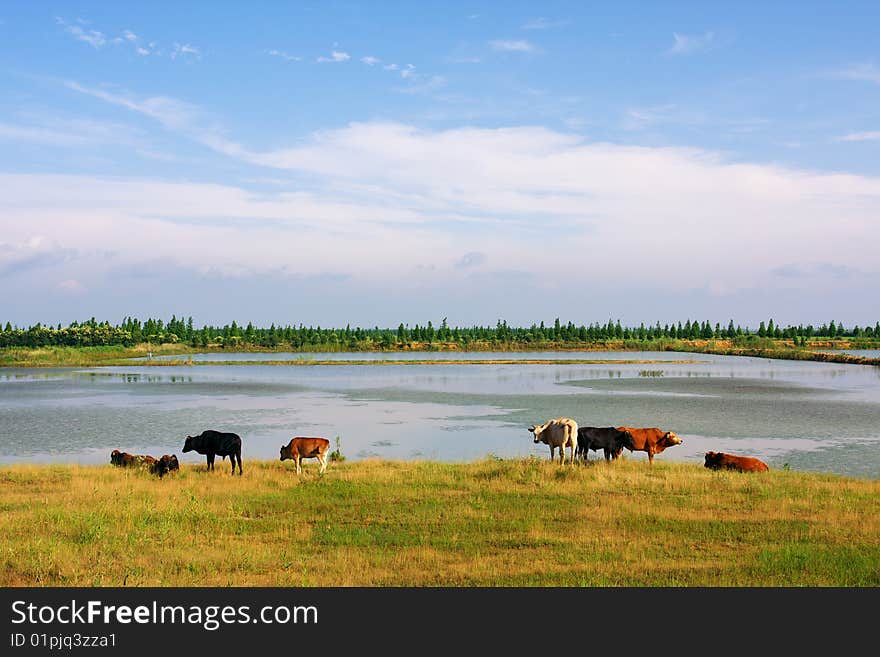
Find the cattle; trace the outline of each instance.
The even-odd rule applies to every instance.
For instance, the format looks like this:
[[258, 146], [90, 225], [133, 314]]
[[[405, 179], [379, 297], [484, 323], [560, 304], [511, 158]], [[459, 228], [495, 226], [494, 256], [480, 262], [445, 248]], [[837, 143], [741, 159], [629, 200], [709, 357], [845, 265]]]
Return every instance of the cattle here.
[[570, 463], [574, 463], [578, 437], [578, 428], [576, 420], [560, 417], [548, 421], [541, 425], [533, 425], [529, 427], [529, 431], [534, 434], [534, 443], [542, 442], [550, 446], [550, 460], [554, 460], [555, 449], [558, 447], [560, 451], [560, 465], [564, 464], [566, 447], [570, 448]]
[[214, 469], [214, 456], [224, 457], [229, 456], [232, 468], [231, 474], [235, 474], [236, 457], [238, 461], [239, 474], [242, 475], [241, 446], [241, 437], [235, 433], [206, 430], [197, 436], [187, 436], [182, 451], [184, 452], [195, 451], [200, 454], [206, 455], [207, 467], [209, 471]]
[[588, 450], [595, 450], [603, 449], [606, 462], [618, 459], [624, 447], [626, 432], [614, 427], [578, 427], [577, 453], [584, 461], [588, 461]]
[[323, 473], [326, 469], [327, 463], [326, 457], [330, 446], [330, 441], [322, 437], [293, 437], [287, 445], [282, 445], [280, 451], [280, 460], [283, 461], [290, 459], [294, 460], [297, 475], [301, 474], [302, 470], [301, 463], [301, 458], [317, 458], [321, 466], [319, 473]]
[[769, 471], [769, 466], [758, 458], [741, 456], [721, 452], [707, 451], [705, 454], [705, 459], [704, 466], [709, 469], [716, 470], [733, 470], [741, 472], [764, 472]]
[[152, 465], [151, 470], [152, 473], [158, 475], [160, 478], [171, 472], [179, 470], [179, 462], [175, 454], [169, 455], [166, 454], [161, 457]]
[[618, 430], [627, 432], [628, 436], [623, 437], [623, 446], [632, 451], [643, 451], [648, 454], [649, 464], [653, 464], [654, 456], [664, 451], [665, 449], [682, 443], [682, 439], [673, 432], [669, 431], [664, 431], [658, 428], [639, 428], [620, 426]]
[[149, 455], [143, 455], [133, 454], [114, 449], [111, 453], [111, 464], [121, 467], [136, 467], [145, 466], [151, 468], [157, 459]]

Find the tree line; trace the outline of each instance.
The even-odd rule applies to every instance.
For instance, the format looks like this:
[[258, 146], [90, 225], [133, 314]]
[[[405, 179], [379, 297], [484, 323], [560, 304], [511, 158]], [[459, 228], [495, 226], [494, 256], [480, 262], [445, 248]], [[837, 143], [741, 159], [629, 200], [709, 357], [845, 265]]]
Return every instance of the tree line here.
[[570, 322], [564, 324], [557, 318], [552, 325], [534, 324], [528, 327], [515, 327], [502, 320], [491, 326], [451, 327], [445, 317], [437, 327], [430, 321], [412, 326], [402, 323], [396, 328], [362, 327], [328, 328], [298, 325], [258, 327], [251, 323], [243, 326], [234, 321], [223, 326], [207, 325], [196, 327], [191, 316], [186, 319], [173, 317], [169, 320], [148, 318], [144, 321], [130, 317], [115, 325], [92, 318], [86, 321], [54, 326], [39, 324], [23, 327], [0, 323], [0, 347], [93, 346], [130, 346], [144, 342], [156, 344], [181, 343], [196, 347], [239, 347], [338, 350], [398, 349], [414, 346], [454, 344], [465, 348], [472, 345], [504, 346], [517, 345], [539, 346], [544, 344], [584, 346], [612, 341], [648, 342], [662, 340], [734, 339], [743, 340], [754, 338], [786, 339], [802, 345], [812, 339], [850, 338], [880, 340], [880, 325], [845, 327], [842, 322], [831, 321], [820, 326], [789, 325], [783, 328], [771, 319], [756, 329], [735, 325], [732, 319], [725, 327], [695, 320], [653, 325], [623, 326], [619, 320], [577, 326]]

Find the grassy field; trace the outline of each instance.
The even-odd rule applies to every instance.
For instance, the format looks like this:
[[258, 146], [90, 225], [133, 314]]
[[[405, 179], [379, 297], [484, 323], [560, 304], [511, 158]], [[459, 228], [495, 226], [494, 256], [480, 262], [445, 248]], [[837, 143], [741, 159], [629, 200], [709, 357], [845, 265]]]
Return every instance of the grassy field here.
[[216, 471], [185, 463], [179, 473], [160, 480], [142, 471], [123, 470], [109, 465], [20, 465], [0, 467], [0, 586], [477, 586], [880, 587], [880, 482], [782, 470], [756, 475], [709, 471], [697, 465], [628, 460], [561, 467], [542, 459], [487, 459], [470, 463], [362, 461], [332, 463], [323, 476], [312, 459], [297, 478], [290, 462], [245, 462], [244, 476], [231, 477], [223, 461]]

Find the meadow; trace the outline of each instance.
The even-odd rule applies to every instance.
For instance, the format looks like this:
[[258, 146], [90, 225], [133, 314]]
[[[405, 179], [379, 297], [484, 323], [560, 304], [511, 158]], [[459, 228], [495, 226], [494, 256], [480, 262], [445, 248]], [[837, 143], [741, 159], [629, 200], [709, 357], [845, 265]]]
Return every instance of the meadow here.
[[201, 465], [184, 464], [178, 473], [159, 479], [146, 472], [105, 465], [13, 465], [0, 468], [0, 586], [357, 586], [756, 587], [875, 587], [880, 585], [880, 481], [777, 469], [759, 475], [710, 471], [698, 465], [657, 461], [653, 467], [635, 459], [561, 466], [539, 458], [503, 459], [491, 456], [469, 463], [373, 460], [333, 462], [321, 476], [313, 459], [304, 462], [304, 474], [297, 477], [290, 462], [244, 460], [244, 476], [230, 476], [224, 460], [210, 473]]

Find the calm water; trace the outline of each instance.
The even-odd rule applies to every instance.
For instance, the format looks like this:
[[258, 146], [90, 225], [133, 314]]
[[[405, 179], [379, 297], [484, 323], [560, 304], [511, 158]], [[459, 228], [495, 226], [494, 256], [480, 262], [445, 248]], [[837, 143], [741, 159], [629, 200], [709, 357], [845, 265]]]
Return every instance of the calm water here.
[[[452, 353], [411, 354], [289, 354], [290, 358], [339, 359], [511, 358], [657, 360], [666, 362], [577, 364], [412, 364], [299, 366], [131, 366], [87, 369], [0, 369], [0, 463], [27, 462], [105, 463], [112, 449], [151, 454], [175, 453], [186, 463], [204, 463], [204, 456], [180, 453], [185, 436], [210, 428], [237, 432], [243, 437], [243, 459], [277, 459], [279, 447], [295, 435], [339, 436], [343, 453], [352, 461], [371, 457], [468, 461], [492, 454], [503, 457], [550, 456], [546, 445], [534, 445], [526, 427], [560, 415], [574, 417], [580, 424], [654, 426], [676, 431], [685, 442], [664, 452], [658, 459], [701, 463], [708, 449], [759, 456], [772, 466], [880, 479], [880, 367], [659, 352]], [[209, 354], [195, 359], [281, 359], [279, 354]], [[646, 454], [624, 452], [627, 458], [647, 461]]]

